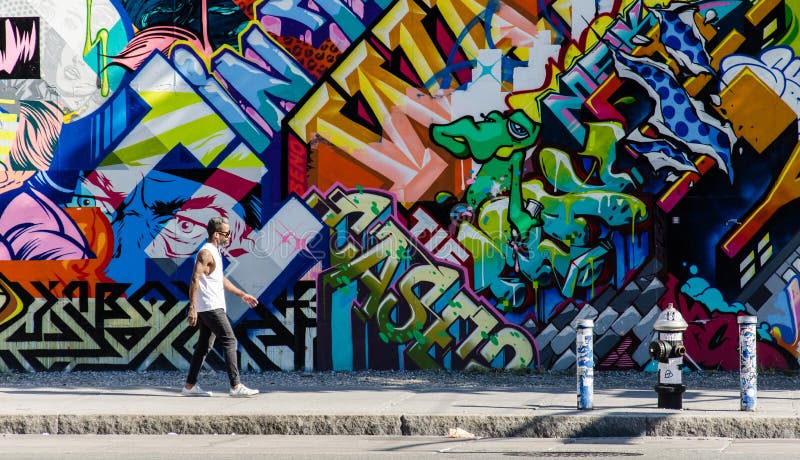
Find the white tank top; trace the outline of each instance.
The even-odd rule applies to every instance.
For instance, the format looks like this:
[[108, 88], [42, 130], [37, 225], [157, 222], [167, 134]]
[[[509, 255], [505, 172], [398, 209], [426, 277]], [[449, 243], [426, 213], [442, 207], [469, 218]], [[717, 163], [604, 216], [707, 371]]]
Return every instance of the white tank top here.
[[[198, 286], [196, 311], [201, 312], [222, 308], [226, 309], [223, 279], [223, 267], [221, 255], [217, 247], [208, 242], [203, 245], [198, 253], [204, 249], [208, 250], [212, 255], [215, 265], [214, 270], [208, 275], [202, 274], [200, 278]], [[195, 260], [198, 260], [196, 255]]]

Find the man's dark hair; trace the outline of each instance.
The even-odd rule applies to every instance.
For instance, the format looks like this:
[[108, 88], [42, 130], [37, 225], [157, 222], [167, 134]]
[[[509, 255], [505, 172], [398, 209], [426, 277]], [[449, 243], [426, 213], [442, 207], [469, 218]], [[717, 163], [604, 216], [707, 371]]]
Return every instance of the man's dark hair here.
[[217, 216], [211, 218], [208, 222], [207, 227], [208, 237], [211, 238], [215, 232], [220, 231], [223, 224], [229, 224], [227, 218], [221, 216]]

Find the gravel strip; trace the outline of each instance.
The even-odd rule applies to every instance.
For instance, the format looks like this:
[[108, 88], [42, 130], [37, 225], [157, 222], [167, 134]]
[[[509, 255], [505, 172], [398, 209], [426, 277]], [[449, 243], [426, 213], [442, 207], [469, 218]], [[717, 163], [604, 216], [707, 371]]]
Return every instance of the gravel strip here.
[[[473, 372], [443, 371], [356, 371], [352, 372], [279, 372], [243, 373], [242, 381], [249, 386], [269, 391], [269, 387], [305, 389], [322, 387], [401, 388], [424, 390], [433, 388], [459, 390], [517, 388], [575, 388], [576, 382], [574, 373], [538, 372], [528, 373], [501, 371]], [[186, 371], [77, 371], [70, 372], [0, 373], [0, 387], [13, 388], [55, 387], [94, 388], [134, 388], [139, 387], [180, 388], [186, 376]], [[599, 371], [595, 370], [595, 389], [652, 389], [657, 380], [655, 373], [635, 371]], [[739, 389], [739, 372], [695, 371], [683, 373], [683, 380], [689, 389]], [[765, 371], [758, 376], [758, 390], [794, 390], [800, 387], [800, 373]], [[227, 379], [225, 372], [203, 370], [199, 380], [209, 387], [223, 386]]]

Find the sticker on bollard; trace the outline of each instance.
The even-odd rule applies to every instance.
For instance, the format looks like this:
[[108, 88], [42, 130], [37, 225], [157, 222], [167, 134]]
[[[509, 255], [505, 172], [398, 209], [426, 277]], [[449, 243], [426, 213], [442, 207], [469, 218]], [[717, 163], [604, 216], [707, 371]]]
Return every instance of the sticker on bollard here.
[[578, 320], [576, 326], [576, 363], [577, 385], [577, 409], [593, 409], [593, 320]]
[[743, 411], [753, 411], [756, 409], [757, 395], [757, 372], [756, 333], [757, 317], [753, 316], [740, 316], [736, 319], [739, 324], [740, 375], [740, 382], [741, 386], [740, 391], [741, 403], [739, 408]]

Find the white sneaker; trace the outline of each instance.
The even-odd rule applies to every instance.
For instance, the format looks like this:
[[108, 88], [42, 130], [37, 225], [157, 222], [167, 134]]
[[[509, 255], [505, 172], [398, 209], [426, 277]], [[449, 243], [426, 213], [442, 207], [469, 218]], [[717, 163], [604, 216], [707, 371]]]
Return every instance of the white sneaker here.
[[251, 397], [259, 393], [259, 390], [255, 389], [251, 389], [247, 387], [240, 383], [235, 389], [230, 389], [230, 397]]
[[203, 390], [200, 386], [196, 384], [190, 389], [188, 389], [184, 386], [181, 391], [181, 394], [185, 396], [190, 396], [211, 397], [213, 392]]

